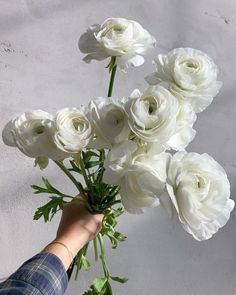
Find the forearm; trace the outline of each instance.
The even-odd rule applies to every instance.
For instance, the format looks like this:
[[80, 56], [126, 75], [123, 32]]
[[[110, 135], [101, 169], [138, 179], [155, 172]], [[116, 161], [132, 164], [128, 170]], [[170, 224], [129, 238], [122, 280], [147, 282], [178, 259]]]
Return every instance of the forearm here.
[[[103, 215], [91, 215], [84, 206], [80, 206], [76, 205], [70, 205], [69, 210], [69, 215], [66, 211], [62, 218], [57, 234], [56, 238], [48, 245], [43, 249], [42, 253], [51, 253], [55, 255], [60, 259], [64, 266], [67, 271], [74, 258], [81, 249], [96, 235], [99, 230], [101, 226]], [[75, 210], [74, 219], [72, 216], [73, 210]], [[80, 218], [77, 217], [80, 216]]]
[[74, 238], [73, 238], [69, 236], [60, 236], [55, 239], [42, 250], [42, 253], [51, 253], [55, 255], [60, 259], [66, 270], [69, 268], [73, 260], [77, 254], [89, 241], [91, 237], [91, 235], [86, 229], [82, 228], [81, 229], [78, 233], [78, 237]]
[[45, 294], [60, 295], [64, 294], [68, 284], [68, 277], [66, 272], [77, 254], [98, 232], [102, 223], [103, 215], [99, 214], [93, 215], [87, 211], [85, 206], [72, 203], [64, 207], [60, 224], [57, 233], [56, 238], [39, 253], [26, 262], [13, 274], [4, 282], [0, 286], [0, 294], [14, 294], [14, 292], [19, 292], [16, 294]]

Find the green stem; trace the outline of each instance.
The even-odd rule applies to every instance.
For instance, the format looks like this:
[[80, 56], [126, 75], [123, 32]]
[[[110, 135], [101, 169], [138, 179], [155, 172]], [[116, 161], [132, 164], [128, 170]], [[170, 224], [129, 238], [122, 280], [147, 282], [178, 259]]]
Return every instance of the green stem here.
[[112, 93], [114, 82], [115, 77], [117, 68], [116, 61], [116, 57], [114, 57], [114, 59], [112, 63], [112, 69], [110, 79], [108, 94], [108, 97], [111, 97], [112, 95]]
[[100, 245], [101, 252], [101, 256], [100, 256], [102, 263], [104, 274], [107, 279], [111, 278], [110, 277], [110, 274], [106, 264], [105, 253], [104, 243], [102, 235], [100, 233], [96, 236], [98, 236], [98, 240]]
[[74, 184], [82, 196], [84, 196], [84, 193], [82, 189], [82, 186], [75, 178], [67, 169], [62, 162], [54, 160], [55, 164], [65, 173]]
[[98, 259], [98, 248], [97, 243], [97, 239], [96, 236], [93, 240], [94, 249], [95, 261], [99, 260]]
[[80, 166], [82, 174], [84, 178], [85, 182], [87, 186], [88, 189], [90, 186], [90, 182], [86, 172], [83, 160], [82, 156], [80, 159]]

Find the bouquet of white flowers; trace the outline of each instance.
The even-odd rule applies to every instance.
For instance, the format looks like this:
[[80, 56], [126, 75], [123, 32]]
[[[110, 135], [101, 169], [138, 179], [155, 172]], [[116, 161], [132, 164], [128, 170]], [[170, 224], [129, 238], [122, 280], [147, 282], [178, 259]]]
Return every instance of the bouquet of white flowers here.
[[[172, 214], [176, 214], [184, 229], [199, 241], [211, 238], [228, 220], [235, 203], [230, 197], [230, 185], [224, 169], [208, 154], [187, 153], [185, 149], [197, 133], [193, 128], [196, 118], [196, 113], [203, 111], [212, 101], [221, 88], [222, 83], [217, 80], [218, 70], [211, 58], [201, 51], [190, 48], [177, 48], [164, 55], [160, 54], [154, 62], [155, 72], [144, 78], [151, 85], [143, 91], [135, 89], [129, 97], [114, 99], [112, 93], [117, 67], [126, 72], [130, 66], [139, 66], [143, 64], [145, 54], [156, 45], [155, 38], [137, 22], [120, 18], [109, 18], [101, 25], [93, 25], [79, 39], [79, 49], [86, 54], [84, 61], [111, 59], [108, 65], [110, 80], [107, 97], [99, 97], [90, 101], [89, 105], [62, 109], [55, 116], [40, 110], [28, 111], [8, 123], [3, 131], [3, 140], [7, 145], [16, 147], [27, 156], [35, 159], [35, 165], [42, 169], [46, 168], [50, 159], [68, 176], [79, 192], [79, 198], [74, 198], [56, 188], [44, 177], [42, 186], [32, 185], [35, 193], [47, 193], [51, 195], [48, 203], [37, 209], [33, 219], [44, 218], [46, 223], [68, 202], [84, 202], [91, 213], [105, 213], [101, 231], [93, 241], [96, 261], [98, 257], [99, 245], [104, 276], [96, 279], [85, 294], [112, 294], [111, 280], [124, 283], [127, 279], [111, 276], [106, 263], [103, 237], [108, 236], [113, 248], [126, 239], [124, 235], [116, 231], [117, 219], [125, 210], [131, 213], [143, 213], [146, 208], [161, 205]], [[89, 269], [90, 264], [86, 256], [88, 244], [78, 254], [74, 260], [77, 268], [76, 277], [81, 268]], [[85, 184], [81, 184], [81, 175]]]

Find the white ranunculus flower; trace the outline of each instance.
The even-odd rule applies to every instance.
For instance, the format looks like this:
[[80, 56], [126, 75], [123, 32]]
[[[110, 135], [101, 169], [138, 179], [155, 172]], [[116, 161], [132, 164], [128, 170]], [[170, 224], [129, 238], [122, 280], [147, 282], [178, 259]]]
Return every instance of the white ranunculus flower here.
[[53, 122], [54, 117], [50, 114], [41, 110], [34, 110], [32, 111], [26, 112], [21, 115], [7, 124], [3, 131], [2, 135], [4, 143], [11, 146], [16, 146], [26, 155], [30, 157], [47, 157], [55, 160], [64, 159], [67, 155], [58, 149], [53, 140], [53, 134], [55, 130]]
[[179, 104], [179, 110], [176, 119], [176, 129], [174, 133], [170, 138], [168, 141], [166, 146], [173, 149], [174, 150], [179, 151], [184, 150], [193, 139], [194, 139], [196, 132], [193, 128], [193, 124], [194, 124], [197, 118], [195, 112], [194, 112], [191, 104], [190, 103], [181, 101], [181, 99], [178, 99], [179, 96], [175, 95], [178, 100]]
[[167, 90], [161, 86], [151, 86], [142, 94], [136, 90], [127, 101], [125, 107], [127, 114], [129, 118], [129, 124], [132, 131], [136, 136], [145, 142], [158, 142], [161, 144], [165, 144], [171, 137], [175, 133], [176, 127], [176, 119], [179, 109], [179, 105], [177, 99]]
[[66, 108], [59, 111], [56, 116], [55, 121], [56, 131], [54, 136], [54, 140], [56, 144], [62, 151], [70, 153], [76, 153], [87, 146], [93, 137], [93, 131], [89, 120], [87, 116], [87, 111], [85, 107], [81, 107], [80, 109], [74, 108]]
[[93, 59], [98, 60], [103, 60], [109, 57], [117, 57], [117, 65], [122, 69], [127, 69], [130, 65], [139, 66], [143, 64], [144, 60], [143, 55], [145, 55], [148, 50], [154, 47], [156, 42], [155, 38], [148, 33], [140, 24], [134, 21], [121, 18], [109, 18], [101, 25], [92, 25], [81, 37], [79, 41], [79, 47], [81, 51], [86, 54], [84, 61], [89, 62]]
[[173, 205], [185, 230], [192, 235], [195, 239], [200, 241], [208, 239], [222, 227], [226, 224], [234, 207], [234, 201], [230, 197], [230, 185], [224, 170], [214, 159], [207, 154], [203, 154], [178, 152], [173, 157], [170, 162], [167, 173], [167, 190]]
[[103, 178], [104, 182], [112, 184], [117, 185], [120, 183], [120, 179], [124, 176], [125, 172], [129, 169], [130, 165], [132, 164], [133, 154], [137, 151], [138, 147], [136, 143], [130, 140], [128, 140], [114, 146], [109, 152], [105, 161], [104, 165], [106, 169]]
[[217, 81], [218, 69], [212, 59], [206, 54], [198, 50], [191, 48], [178, 48], [171, 51], [166, 55], [160, 54], [154, 62], [157, 71], [146, 77], [146, 81], [151, 85], [155, 85], [163, 81], [170, 83], [170, 91], [174, 93], [180, 93], [183, 99], [189, 101], [192, 105], [195, 112], [201, 112], [210, 104], [219, 91], [223, 82]]
[[159, 198], [163, 193], [165, 188], [166, 172], [166, 167], [169, 155], [165, 153], [155, 154], [151, 152], [151, 148], [148, 152], [141, 151], [133, 141], [125, 141], [111, 149], [107, 157], [105, 164], [106, 169], [104, 174], [103, 181], [107, 183], [115, 184], [120, 186], [120, 194], [122, 203], [127, 211], [131, 213], [142, 213], [145, 208], [159, 205]]
[[97, 137], [93, 144], [95, 148], [98, 146], [101, 148], [111, 148], [112, 145], [116, 144], [128, 139], [130, 131], [127, 116], [123, 107], [120, 103], [111, 98], [103, 98], [101, 97], [91, 101], [89, 105], [89, 119], [95, 131]]

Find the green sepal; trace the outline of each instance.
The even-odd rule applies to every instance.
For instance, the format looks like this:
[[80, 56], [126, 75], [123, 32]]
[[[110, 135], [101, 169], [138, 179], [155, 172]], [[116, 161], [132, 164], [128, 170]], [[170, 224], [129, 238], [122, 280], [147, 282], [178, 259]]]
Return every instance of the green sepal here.
[[49, 159], [47, 157], [41, 156], [39, 156], [35, 158], [34, 164], [35, 168], [36, 166], [40, 166], [38, 167], [42, 170], [44, 169], [48, 166], [49, 162]]

